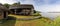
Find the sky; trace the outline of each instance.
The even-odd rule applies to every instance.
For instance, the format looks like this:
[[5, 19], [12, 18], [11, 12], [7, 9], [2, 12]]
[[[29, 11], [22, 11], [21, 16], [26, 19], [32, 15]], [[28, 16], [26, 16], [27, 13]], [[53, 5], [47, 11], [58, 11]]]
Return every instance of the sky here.
[[47, 12], [60, 12], [60, 0], [0, 0], [0, 3], [4, 4], [5, 3], [12, 4], [16, 2], [20, 2], [22, 4], [33, 4], [34, 7], [36, 11]]

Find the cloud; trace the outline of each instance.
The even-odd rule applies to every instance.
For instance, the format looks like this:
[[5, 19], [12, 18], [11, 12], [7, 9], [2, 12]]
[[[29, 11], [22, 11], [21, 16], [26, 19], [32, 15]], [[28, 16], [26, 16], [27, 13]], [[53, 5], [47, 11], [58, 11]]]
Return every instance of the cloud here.
[[4, 3], [2, 4], [7, 3], [11, 4], [15, 2], [19, 2], [20, 1], [22, 5], [23, 4], [33, 4], [35, 9], [35, 10], [45, 12], [47, 12], [52, 11], [50, 12], [54, 11], [58, 11], [56, 12], [60, 11], [60, 0], [4, 0], [0, 0], [0, 3]]
[[21, 0], [21, 4], [31, 4], [35, 5], [36, 4], [34, 0], [23, 0], [25, 1]]
[[38, 8], [38, 11], [47, 12], [60, 12], [60, 5], [59, 4], [57, 5], [46, 5], [38, 6], [39, 10]]
[[39, 4], [36, 8], [35, 10], [45, 12], [60, 12], [60, 0], [43, 0], [43, 2], [39, 3]]
[[11, 4], [18, 1], [13, 0], [0, 0], [0, 3], [4, 4], [5, 3]]

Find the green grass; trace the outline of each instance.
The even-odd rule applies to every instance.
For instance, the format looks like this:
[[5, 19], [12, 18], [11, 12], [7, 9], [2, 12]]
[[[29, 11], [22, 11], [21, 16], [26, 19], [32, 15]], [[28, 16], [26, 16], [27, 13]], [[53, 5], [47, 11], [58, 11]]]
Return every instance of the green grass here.
[[[53, 21], [48, 18], [43, 17], [40, 19], [33, 20], [25, 21], [17, 20], [19, 17], [23, 17], [24, 16], [20, 16], [15, 18], [17, 19], [15, 20], [9, 20], [7, 21], [2, 24], [0, 24], [0, 26], [60, 26], [60, 17], [58, 17]], [[29, 17], [33, 17], [31, 16], [25, 16], [26, 18]]]
[[56, 17], [56, 19], [54, 21], [54, 25], [56, 26], [60, 26], [60, 16]]
[[40, 19], [28, 21], [22, 21], [15, 19], [17, 20], [9, 20], [6, 22], [1, 25], [3, 26], [52, 26], [50, 25], [54, 26], [51, 24], [51, 20], [48, 20], [44, 18], [42, 18]]

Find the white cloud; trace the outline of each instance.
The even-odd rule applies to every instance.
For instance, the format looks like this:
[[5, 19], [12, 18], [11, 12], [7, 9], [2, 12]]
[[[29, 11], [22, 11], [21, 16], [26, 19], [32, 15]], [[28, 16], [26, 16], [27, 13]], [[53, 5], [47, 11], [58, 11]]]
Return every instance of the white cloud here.
[[21, 2], [23, 4], [34, 4], [34, 0], [23, 0], [25, 1]]
[[60, 12], [60, 5], [58, 4], [56, 5], [44, 5], [37, 7], [39, 8], [38, 11], [47, 12]]
[[0, 0], [0, 3], [4, 4], [5, 3], [11, 4], [18, 1], [13, 0]]
[[[52, 0], [43, 0], [43, 2], [44, 4], [42, 4], [42, 2], [39, 3], [37, 1], [40, 1], [40, 0], [37, 0], [37, 1], [34, 0], [0, 0], [0, 3], [3, 3], [4, 4], [4, 3], [8, 3], [11, 4], [15, 2], [17, 2], [20, 1], [22, 4], [33, 4], [36, 11], [37, 10], [37, 11], [42, 11], [42, 12], [49, 12], [50, 10], [52, 13], [54, 11], [60, 12], [60, 5], [59, 5], [60, 4], [60, 1], [56, 2], [55, 4], [49, 4], [49, 2], [51, 2]], [[42, 4], [41, 6], [40, 4]], [[55, 2], [55, 1], [54, 1]], [[37, 3], [36, 2], [37, 2]]]

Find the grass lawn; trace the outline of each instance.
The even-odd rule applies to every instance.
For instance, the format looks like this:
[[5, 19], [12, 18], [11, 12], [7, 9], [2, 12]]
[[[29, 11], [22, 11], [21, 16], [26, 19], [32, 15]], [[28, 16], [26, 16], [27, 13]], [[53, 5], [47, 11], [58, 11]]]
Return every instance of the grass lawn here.
[[52, 25], [50, 20], [48, 21], [47, 22], [45, 18], [44, 21], [42, 17], [42, 19], [33, 20], [29, 21], [22, 21], [15, 19], [17, 20], [9, 20], [6, 22], [1, 25], [3, 26], [54, 26]]
[[17, 20], [19, 18], [24, 18], [33, 17], [35, 16], [20, 16], [14, 15], [10, 15], [8, 16], [12, 16], [16, 17], [16, 20], [10, 20], [7, 21], [2, 24], [0, 24], [0, 26], [60, 26], [60, 24], [57, 23], [56, 21], [57, 21], [58, 18], [58, 21], [60, 23], [58, 17], [55, 21], [53, 21], [48, 18], [44, 18], [33, 20], [25, 21]]
[[17, 18], [32, 18], [37, 16], [27, 16], [15, 15], [10, 15], [12, 14], [8, 15], [9, 16], [13, 16]]

